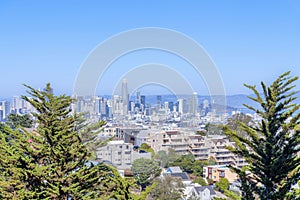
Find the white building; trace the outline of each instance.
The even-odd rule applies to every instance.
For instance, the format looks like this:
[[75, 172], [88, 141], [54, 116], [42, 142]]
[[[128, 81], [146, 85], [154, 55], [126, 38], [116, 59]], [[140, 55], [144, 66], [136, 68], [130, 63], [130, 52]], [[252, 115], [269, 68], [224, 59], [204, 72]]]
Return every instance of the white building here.
[[133, 146], [134, 145], [130, 143], [126, 143], [122, 140], [117, 140], [119, 141], [111, 141], [105, 146], [101, 147], [96, 150], [96, 154], [97, 158], [103, 161], [112, 163], [113, 165], [119, 169], [128, 169], [130, 168], [133, 161], [139, 158], [144, 158], [151, 159], [151, 154], [149, 153], [140, 153], [136, 151], [134, 151]]

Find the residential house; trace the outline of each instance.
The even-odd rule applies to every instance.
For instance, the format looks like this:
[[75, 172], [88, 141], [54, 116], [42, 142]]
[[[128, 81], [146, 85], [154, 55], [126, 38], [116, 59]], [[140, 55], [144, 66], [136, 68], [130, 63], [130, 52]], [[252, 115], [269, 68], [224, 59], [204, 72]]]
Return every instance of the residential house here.
[[239, 179], [238, 178], [237, 174], [231, 171], [227, 166], [221, 165], [214, 165], [210, 166], [207, 166], [203, 167], [203, 176], [204, 178], [213, 180], [215, 182], [219, 182], [221, 178], [227, 178], [230, 183], [235, 181]]

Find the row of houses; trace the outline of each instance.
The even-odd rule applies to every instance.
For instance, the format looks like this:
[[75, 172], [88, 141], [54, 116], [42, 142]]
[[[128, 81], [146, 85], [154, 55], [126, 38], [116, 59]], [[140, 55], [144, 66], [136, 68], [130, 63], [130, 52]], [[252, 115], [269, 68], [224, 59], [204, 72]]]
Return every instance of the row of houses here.
[[216, 193], [213, 187], [214, 186], [202, 186], [196, 183], [192, 183], [192, 181], [189, 177], [187, 173], [182, 171], [179, 166], [174, 166], [176, 167], [170, 167], [166, 169], [164, 175], [163, 173], [163, 177], [166, 176], [170, 176], [181, 179], [182, 183], [183, 183], [185, 188], [184, 191], [184, 198], [182, 199], [190, 199], [193, 197], [197, 199], [205, 200], [209, 200], [213, 199], [216, 195]]

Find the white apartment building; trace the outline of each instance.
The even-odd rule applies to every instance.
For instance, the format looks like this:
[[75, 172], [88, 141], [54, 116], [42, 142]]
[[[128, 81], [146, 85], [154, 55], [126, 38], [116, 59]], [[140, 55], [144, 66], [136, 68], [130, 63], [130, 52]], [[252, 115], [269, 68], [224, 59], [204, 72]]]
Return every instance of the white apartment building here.
[[117, 141], [111, 141], [105, 146], [101, 147], [96, 150], [96, 155], [99, 160], [111, 163], [116, 167], [119, 169], [128, 169], [130, 168], [133, 161], [139, 158], [146, 158], [150, 159], [152, 154], [148, 153], [137, 153], [139, 152], [133, 150], [133, 144], [129, 143], [125, 143], [124, 141], [120, 140]]

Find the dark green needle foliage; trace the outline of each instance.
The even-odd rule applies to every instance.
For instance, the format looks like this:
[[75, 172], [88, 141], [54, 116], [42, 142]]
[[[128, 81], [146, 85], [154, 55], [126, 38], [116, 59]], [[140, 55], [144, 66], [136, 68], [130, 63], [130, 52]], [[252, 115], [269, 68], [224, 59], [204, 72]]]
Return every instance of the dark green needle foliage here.
[[293, 84], [299, 77], [290, 77], [290, 72], [285, 72], [268, 87], [263, 83], [261, 83], [263, 94], [259, 93], [255, 86], [245, 85], [255, 93], [256, 97], [248, 97], [259, 104], [260, 108], [256, 108], [246, 105], [245, 106], [258, 114], [261, 118], [260, 122], [256, 125], [250, 125], [240, 122], [241, 129], [247, 134], [247, 137], [242, 136], [236, 131], [226, 128], [226, 134], [236, 142], [236, 147], [228, 147], [232, 152], [245, 158], [249, 166], [243, 169], [232, 167], [239, 175], [242, 182], [243, 199], [253, 199], [257, 197], [262, 200], [289, 199], [288, 195], [292, 185], [295, 184], [300, 177], [300, 158], [296, 155], [299, 150], [300, 136], [299, 115], [299, 104], [294, 103], [297, 92], [293, 91], [295, 87]]
[[107, 199], [130, 199], [128, 190], [129, 186], [119, 175], [115, 169], [102, 163], [98, 164], [89, 161], [91, 154], [86, 145], [81, 138], [78, 129], [79, 125], [76, 116], [71, 114], [70, 104], [74, 101], [68, 95], [54, 96], [48, 83], [45, 91], [39, 91], [27, 86], [33, 98], [22, 97], [27, 101], [35, 108], [37, 112], [33, 114], [38, 124], [38, 129], [34, 132], [28, 132], [24, 130], [13, 130], [6, 126], [2, 132], [0, 139], [0, 166], [1, 170], [0, 189], [1, 198], [4, 199]]
[[33, 125], [33, 121], [28, 114], [20, 115], [12, 113], [8, 115], [8, 119], [6, 123], [8, 125], [13, 129], [14, 129], [20, 126], [23, 127], [27, 128], [31, 128]]

